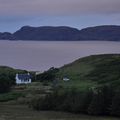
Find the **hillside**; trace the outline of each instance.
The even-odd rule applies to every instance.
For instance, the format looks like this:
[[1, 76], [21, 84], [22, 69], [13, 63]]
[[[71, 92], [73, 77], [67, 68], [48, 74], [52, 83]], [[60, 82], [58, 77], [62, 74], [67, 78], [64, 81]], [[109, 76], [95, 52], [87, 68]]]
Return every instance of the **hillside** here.
[[11, 77], [11, 79], [15, 77], [16, 73], [26, 73], [28, 71], [24, 70], [16, 69], [6, 66], [0, 66], [0, 78], [3, 74], [5, 76], [3, 77], [8, 77], [10, 79]]
[[25, 26], [23, 27], [19, 30], [17, 31], [13, 34], [17, 40], [21, 39], [22, 40], [72, 40], [76, 39], [77, 34], [79, 34], [79, 30], [78, 30], [74, 28], [66, 27], [60, 26], [62, 27], [46, 27], [48, 26], [42, 27], [35, 27]]
[[[44, 98], [40, 98], [31, 102], [31, 106], [36, 110], [45, 110], [64, 111], [76, 113], [81, 113], [93, 115], [109, 115], [120, 116], [120, 54], [104, 54], [102, 55], [94, 55], [86, 57], [79, 59], [74, 62], [64, 66], [60, 68], [60, 69], [56, 76], [57, 77], [56, 82], [54, 86], [53, 93], [50, 94]], [[67, 81], [61, 80], [65, 77], [69, 78], [69, 80]]]
[[[44, 77], [46, 81], [46, 85], [44, 80], [40, 82], [38, 78], [37, 81], [27, 85], [20, 85], [12, 87], [11, 91], [7, 93], [1, 94], [0, 95], [0, 107], [2, 108], [0, 112], [0, 118], [2, 114], [3, 115], [5, 115], [1, 117], [13, 117], [13, 119], [15, 114], [16, 116], [16, 112], [13, 112], [19, 109], [24, 111], [24, 108], [26, 111], [26, 106], [27, 104], [30, 108], [29, 110], [27, 107], [27, 111], [24, 117], [29, 116], [32, 118], [34, 117], [29, 114], [39, 113], [43, 111], [46, 112], [56, 111], [59, 113], [58, 111], [77, 113], [78, 115], [84, 114], [82, 113], [87, 114], [88, 117], [95, 120], [96, 115], [99, 115], [97, 119], [101, 118], [101, 120], [104, 119], [104, 118], [99, 116], [101, 115], [105, 116], [106, 115], [115, 116], [119, 117], [120, 115], [120, 79], [120, 54], [103, 54], [101, 55], [92, 55], [87, 57], [81, 58], [77, 60], [58, 69], [52, 68], [45, 72], [41, 74], [40, 74], [43, 79]], [[2, 66], [0, 69], [0, 73], [6, 73], [6, 75], [11, 71], [15, 72], [13, 68]], [[45, 78], [47, 78], [49, 78], [52, 74], [52, 79], [54, 75], [60, 79], [53, 80], [55, 79], [49, 80]], [[67, 81], [62, 81], [63, 77], [67, 77], [71, 80]], [[115, 118], [110, 117], [106, 117], [105, 118], [106, 120], [107, 118], [112, 120]], [[13, 111], [9, 110], [8, 107], [14, 109]], [[88, 114], [93, 115], [95, 115], [95, 117], [89, 116], [88, 115]], [[24, 113], [20, 112], [20, 116]], [[8, 114], [4, 114], [5, 112], [10, 113]], [[40, 115], [38, 118], [35, 119], [39, 119]], [[36, 111], [32, 110], [37, 110], [37, 113]], [[17, 114], [18, 117], [19, 115], [19, 114]]]
[[0, 39], [3, 40], [13, 40], [14, 38], [13, 34], [12, 34], [8, 32], [1, 33], [0, 31]]
[[71, 81], [70, 82], [73, 86], [86, 87], [91, 87], [106, 84], [108, 84], [119, 87], [120, 83], [120, 54], [104, 54], [102, 55], [94, 55], [86, 57], [79, 59], [72, 63], [66, 65], [60, 68], [59, 75], [62, 79], [65, 76], [69, 77]]
[[80, 30], [79, 36], [80, 35], [79, 39], [82, 40], [104, 40], [102, 41], [107, 40], [113, 41], [111, 40], [120, 41], [120, 34], [119, 36], [120, 30], [120, 26], [115, 26], [107, 25], [109, 26], [105, 25], [107, 26], [102, 26], [90, 27]]
[[79, 30], [75, 28], [64, 26], [52, 27], [54, 26], [46, 26], [38, 27], [24, 26], [22, 27], [18, 30], [12, 34], [13, 33], [3, 32], [5, 33], [0, 33], [0, 39], [3, 40], [30, 40], [47, 41], [54, 41], [52, 40], [59, 41], [74, 41], [91, 40], [99, 40], [106, 41], [104, 40], [113, 41], [120, 41], [120, 34], [119, 36], [120, 30], [120, 26], [110, 25], [103, 25], [105, 26], [100, 26], [90, 27]]

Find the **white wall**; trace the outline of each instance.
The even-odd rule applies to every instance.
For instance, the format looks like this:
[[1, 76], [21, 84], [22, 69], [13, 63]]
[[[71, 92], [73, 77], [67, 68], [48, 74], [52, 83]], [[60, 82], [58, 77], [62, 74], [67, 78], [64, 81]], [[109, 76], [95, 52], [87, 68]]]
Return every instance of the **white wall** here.
[[18, 74], [17, 73], [15, 78], [16, 80], [16, 84], [26, 84], [31, 83], [31, 79], [28, 80], [30, 81], [24, 81], [23, 79], [23, 81], [18, 78]]

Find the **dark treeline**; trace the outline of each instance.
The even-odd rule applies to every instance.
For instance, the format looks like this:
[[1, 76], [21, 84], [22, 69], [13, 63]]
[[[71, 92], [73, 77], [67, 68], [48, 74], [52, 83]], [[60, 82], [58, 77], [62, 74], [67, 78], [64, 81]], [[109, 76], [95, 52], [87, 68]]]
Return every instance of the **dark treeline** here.
[[55, 79], [57, 72], [58, 74], [59, 69], [57, 68], [52, 67], [48, 70], [43, 72], [43, 73], [36, 75], [36, 81], [45, 82], [51, 82]]
[[81, 92], [76, 89], [66, 90], [56, 90], [52, 93], [48, 95], [45, 96], [47, 97], [38, 98], [34, 99], [30, 104], [30, 106], [36, 110], [47, 110], [64, 111], [76, 113], [81, 113], [93, 115], [109, 115], [120, 116], [120, 90], [116, 90], [110, 86], [105, 85], [105, 86], [100, 87], [98, 88], [94, 88], [90, 90], [83, 91]]

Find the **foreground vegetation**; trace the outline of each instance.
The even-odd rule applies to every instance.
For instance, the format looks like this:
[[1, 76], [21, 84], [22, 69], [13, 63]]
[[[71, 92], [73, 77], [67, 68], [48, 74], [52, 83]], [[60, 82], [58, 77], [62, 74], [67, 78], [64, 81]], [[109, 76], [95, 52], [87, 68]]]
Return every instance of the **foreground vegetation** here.
[[62, 89], [64, 90], [57, 90], [52, 93], [45, 96], [45, 97], [33, 99], [33, 101], [29, 104], [36, 110], [46, 110], [63, 111], [75, 113], [80, 113], [94, 115], [109, 115], [120, 116], [120, 91], [116, 91], [109, 86], [104, 86], [99, 88], [98, 88], [93, 91], [94, 90], [87, 90], [83, 92], [73, 89], [64, 91], [66, 90]]
[[[11, 90], [9, 89], [6, 91], [6, 89], [0, 89], [0, 90], [2, 94], [0, 94], [0, 102], [7, 102], [4, 107], [7, 108], [7, 104], [9, 103], [9, 107], [17, 109], [13, 106], [17, 103], [20, 108], [19, 104], [23, 105], [23, 103], [26, 107], [26, 105], [30, 107], [28, 111], [34, 111], [30, 109], [38, 110], [33, 112], [33, 114], [40, 113], [41, 113], [41, 109], [43, 111], [50, 111], [52, 112], [43, 112], [46, 113], [53, 113], [52, 111], [61, 111], [65, 112], [78, 113], [76, 114], [81, 118], [75, 118], [76, 120], [78, 119], [89, 120], [88, 116], [84, 116], [84, 118], [81, 117], [82, 116], [78, 114], [101, 115], [110, 115], [119, 117], [120, 115], [120, 55], [118, 54], [111, 54], [107, 55], [95, 55], [83, 58], [76, 61], [70, 64], [64, 66], [58, 69], [54, 68], [52, 68], [47, 71], [36, 76], [36, 81], [31, 84], [27, 85], [14, 86]], [[7, 85], [10, 85], [10, 87], [15, 84], [15, 80], [13, 78], [15, 77], [16, 71], [12, 70], [12, 72], [10, 67], [8, 71], [5, 66], [5, 68], [6, 72], [1, 70], [0, 73], [0, 85], [4, 88], [8, 88]], [[63, 81], [64, 76], [70, 79], [69, 81]], [[57, 118], [60, 119], [70, 119], [69, 117], [67, 118]], [[100, 120], [104, 119], [104, 117], [100, 117]], [[27, 71], [18, 71], [24, 73]], [[3, 108], [1, 105], [1, 111]], [[109, 119], [110, 120], [110, 118], [107, 118], [105, 120]], [[69, 114], [74, 116], [74, 114]], [[25, 107], [25, 109], [28, 109], [28, 108]], [[58, 112], [58, 114], [60, 113], [62, 112]], [[96, 119], [96, 117], [92, 118]], [[91, 115], [90, 118], [92, 119]], [[112, 119], [114, 120], [114, 118], [111, 118]], [[5, 81], [7, 80], [8, 82]]]
[[73, 114], [64, 112], [46, 111], [35, 111], [31, 109], [24, 105], [25, 106], [21, 105], [5, 104], [1, 103], [3, 104], [0, 104], [0, 120], [119, 120], [119, 118], [109, 117], [100, 117], [92, 116], [77, 114]]
[[[31, 103], [33, 108], [37, 110], [55, 110], [72, 112], [77, 113], [85, 113], [93, 115], [111, 115], [120, 116], [120, 64], [120, 55], [118, 54], [111, 54], [107, 55], [95, 55], [83, 58], [76, 61], [70, 64], [66, 65], [59, 69], [59, 70], [56, 75], [57, 80], [56, 81], [56, 86], [58, 87], [55, 87], [54, 92], [48, 95], [43, 98], [34, 99], [32, 103]], [[70, 81], [63, 81], [62, 79], [64, 76], [70, 79]], [[42, 76], [44, 73], [40, 75]]]
[[[39, 108], [39, 112], [37, 109], [37, 111], [31, 108], [30, 109], [31, 105], [33, 105], [30, 100], [34, 100], [34, 105], [36, 104], [36, 100], [38, 100], [38, 98], [43, 98], [45, 94], [46, 95], [48, 95], [52, 92], [50, 92], [51, 88], [50, 85], [46, 86], [45, 87], [43, 83], [38, 83], [37, 82], [27, 85], [15, 86], [15, 88], [13, 88], [11, 92], [3, 94], [0, 95], [1, 97], [5, 99], [5, 101], [1, 101], [0, 104], [0, 120], [119, 120], [119, 118], [104, 116], [93, 116], [81, 114], [76, 114], [68, 112], [63, 112], [56, 110], [40, 110]], [[69, 98], [69, 99], [70, 101], [72, 97], [68, 95], [72, 94], [71, 95], [74, 93], [71, 93], [68, 91], [65, 97]], [[12, 95], [12, 99], [7, 101], [6, 100], [5, 96], [11, 98]], [[63, 98], [60, 98], [60, 96], [56, 96], [58, 100], [58, 97], [59, 97], [61, 101], [63, 101]], [[65, 91], [61, 91], [61, 94], [65, 93], [63, 92]], [[56, 99], [53, 100], [55, 101], [50, 102], [52, 103], [56, 101]], [[59, 103], [60, 105], [57, 106], [61, 107], [61, 104]], [[69, 104], [64, 104], [67, 106]], [[48, 104], [48, 103], [44, 102], [46, 101], [43, 102], [47, 104]], [[58, 103], [60, 101], [57, 101], [57, 102]], [[75, 93], [74, 96], [76, 96]], [[51, 104], [49, 103], [49, 104], [50, 106]], [[17, 97], [16, 95], [17, 92]], [[75, 92], [74, 90], [73, 92]], [[4, 98], [3, 96], [4, 94]], [[38, 102], [40, 102], [39, 100]], [[67, 103], [67, 101], [65, 102]], [[72, 102], [68, 102], [70, 103]], [[21, 93], [23, 94], [20, 94]], [[16, 96], [13, 96], [14, 95]]]

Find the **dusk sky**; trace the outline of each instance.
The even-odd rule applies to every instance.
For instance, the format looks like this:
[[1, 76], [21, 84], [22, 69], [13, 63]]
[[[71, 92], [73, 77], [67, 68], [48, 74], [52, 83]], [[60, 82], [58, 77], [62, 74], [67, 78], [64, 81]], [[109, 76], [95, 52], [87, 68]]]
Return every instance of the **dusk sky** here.
[[79, 29], [84, 28], [89, 26], [106, 25], [120, 25], [120, 0], [0, 0], [0, 32], [4, 32], [6, 31], [10, 32], [14, 32], [24, 25], [37, 26], [68, 26], [75, 27]]

